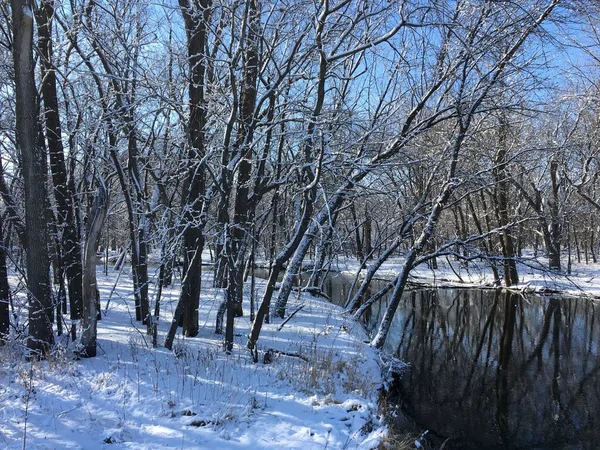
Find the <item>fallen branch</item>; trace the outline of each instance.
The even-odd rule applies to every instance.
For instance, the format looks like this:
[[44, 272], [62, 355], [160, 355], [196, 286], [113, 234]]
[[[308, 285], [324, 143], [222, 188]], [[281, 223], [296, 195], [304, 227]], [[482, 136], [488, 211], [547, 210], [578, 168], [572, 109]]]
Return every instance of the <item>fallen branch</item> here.
[[280, 331], [287, 322], [298, 312], [304, 307], [304, 305], [300, 305], [296, 310], [292, 312], [288, 318], [279, 326], [277, 330]]
[[291, 357], [298, 358], [306, 362], [310, 362], [309, 358], [299, 353], [295, 353], [289, 352], [273, 349], [268, 349], [265, 353], [263, 360], [265, 364], [270, 363], [272, 360], [272, 355], [275, 354]]
[[454, 268], [448, 256], [446, 256], [446, 260], [449, 266], [452, 271], [457, 277], [461, 283], [465, 283], [463, 279], [457, 272]]

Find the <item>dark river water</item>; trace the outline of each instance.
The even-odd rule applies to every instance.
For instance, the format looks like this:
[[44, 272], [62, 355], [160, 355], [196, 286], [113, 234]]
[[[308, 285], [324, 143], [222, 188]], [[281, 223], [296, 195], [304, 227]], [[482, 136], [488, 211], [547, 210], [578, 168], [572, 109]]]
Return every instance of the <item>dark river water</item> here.
[[[524, 296], [493, 290], [469, 289], [433, 289], [419, 288], [406, 292], [394, 319], [384, 351], [410, 364], [399, 383], [403, 410], [422, 428], [430, 430], [442, 440], [450, 438], [444, 448], [479, 449], [507, 448], [520, 449], [600, 449], [600, 303], [580, 298], [551, 297], [532, 295]], [[352, 279], [333, 273], [324, 283], [324, 290], [334, 303], [344, 305]], [[365, 325], [368, 331], [375, 328], [385, 309], [385, 301], [369, 311]], [[372, 287], [374, 292], [384, 285], [382, 281]]]

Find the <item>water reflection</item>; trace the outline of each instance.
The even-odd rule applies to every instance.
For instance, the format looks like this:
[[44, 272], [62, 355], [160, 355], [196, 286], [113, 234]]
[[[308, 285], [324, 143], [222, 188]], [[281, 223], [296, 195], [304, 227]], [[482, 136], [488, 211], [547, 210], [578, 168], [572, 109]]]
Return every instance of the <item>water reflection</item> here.
[[[554, 449], [600, 449], [600, 317], [596, 313], [597, 303], [584, 299], [523, 296], [492, 290], [414, 289], [405, 293], [397, 312], [384, 350], [409, 363], [411, 367], [400, 382], [404, 410], [424, 428], [435, 431], [437, 435], [451, 438], [444, 448], [485, 449], [499, 448]], [[333, 272], [323, 282], [322, 289], [334, 304], [345, 305], [353, 279]], [[367, 312], [366, 328], [373, 331], [383, 316], [386, 306], [383, 300]], [[372, 283], [371, 292], [376, 292], [387, 284], [386, 279]], [[305, 283], [308, 277], [306, 273], [299, 281]]]
[[451, 439], [450, 446], [464, 448], [596, 448], [600, 446], [600, 422], [595, 416], [600, 409], [600, 362], [598, 356], [598, 320], [593, 302], [580, 299], [548, 299], [537, 296], [524, 298], [518, 295], [489, 291], [442, 289], [414, 291], [406, 295], [397, 314], [392, 343], [396, 356], [411, 363], [411, 368], [401, 381], [406, 411], [423, 426]]

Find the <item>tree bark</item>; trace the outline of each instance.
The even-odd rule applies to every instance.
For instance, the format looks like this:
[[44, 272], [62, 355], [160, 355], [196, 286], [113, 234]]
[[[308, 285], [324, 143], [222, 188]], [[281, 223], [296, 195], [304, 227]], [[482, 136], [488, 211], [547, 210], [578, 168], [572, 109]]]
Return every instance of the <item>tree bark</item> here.
[[[110, 154], [119, 175], [119, 180], [125, 199], [129, 218], [128, 222], [131, 244], [131, 262], [136, 316], [136, 320], [148, 324], [149, 311], [147, 265], [147, 240], [146, 236], [147, 216], [143, 203], [144, 197], [141, 179], [137, 163], [138, 153], [134, 108], [136, 97], [137, 75], [136, 67], [138, 63], [140, 48], [138, 44], [133, 47], [131, 59], [125, 69], [110, 61], [108, 52], [96, 34], [90, 33], [91, 45], [97, 55], [108, 78], [114, 99], [114, 104], [105, 97], [98, 75], [93, 75], [97, 84], [105, 117], [109, 130]], [[122, 130], [127, 138], [128, 154], [127, 179], [116, 152], [117, 136], [115, 126], [121, 119], [123, 123]], [[96, 3], [90, 1], [85, 10], [86, 25], [90, 31], [95, 30], [92, 13]], [[71, 42], [80, 54], [88, 68], [93, 72], [93, 67], [76, 42], [70, 37]], [[135, 40], [140, 41], [140, 28], [137, 26]]]
[[508, 159], [507, 142], [508, 124], [503, 116], [500, 125], [500, 131], [499, 147], [495, 159], [494, 175], [496, 184], [495, 199], [496, 213], [500, 227], [504, 227], [504, 230], [499, 237], [503, 255], [504, 273], [504, 277], [506, 286], [511, 286], [519, 283], [519, 279], [515, 259], [516, 253], [511, 230], [507, 227], [510, 222], [508, 213], [509, 183], [509, 175], [507, 169]]
[[243, 71], [240, 98], [240, 127], [238, 131], [236, 146], [239, 150], [239, 160], [237, 176], [235, 185], [236, 191], [234, 209], [233, 225], [231, 229], [231, 256], [229, 260], [229, 270], [227, 296], [227, 316], [225, 338], [226, 351], [230, 352], [233, 344], [233, 334], [234, 316], [242, 316], [243, 277], [245, 258], [245, 240], [250, 228], [248, 221], [251, 215], [249, 197], [252, 166], [252, 147], [255, 123], [254, 111], [256, 106], [258, 69], [258, 43], [260, 28], [260, 8], [257, 0], [249, 0], [248, 5], [246, 39], [243, 56]]
[[33, 45], [34, 22], [33, 17], [33, 6], [31, 0], [11, 0], [13, 27], [13, 58], [15, 74], [16, 114], [16, 129], [17, 143], [22, 156], [25, 198], [26, 258], [28, 298], [29, 335], [27, 342], [28, 349], [37, 357], [46, 357], [54, 340], [52, 326], [52, 318], [53, 314], [50, 287], [50, 262], [48, 246], [46, 203], [47, 195], [45, 182], [47, 170], [45, 149], [40, 139], [39, 107], [34, 76]]
[[98, 187], [94, 200], [93, 206], [88, 219], [88, 230], [85, 242], [84, 250], [83, 297], [83, 312], [81, 346], [81, 355], [87, 357], [96, 357], [98, 308], [99, 303], [96, 274], [96, 250], [98, 247], [101, 230], [107, 215], [108, 207], [108, 193], [106, 188], [101, 180]]
[[[479, 234], [484, 234], [483, 227], [477, 215], [471, 196], [467, 196], [466, 200], [471, 213], [472, 218]], [[500, 277], [495, 261], [491, 260], [489, 262], [492, 272], [494, 279], [494, 284], [499, 286], [501, 282]], [[493, 248], [493, 244], [491, 238], [485, 238], [482, 243], [483, 250], [485, 251], [486, 256], [491, 255]], [[481, 195], [483, 206], [483, 212], [487, 211], [486, 204], [484, 200], [484, 195], [482, 190]], [[486, 221], [486, 225], [489, 233], [490, 227], [489, 221], [487, 213], [485, 213]]]
[[182, 283], [182, 318], [184, 334], [189, 337], [197, 336], [199, 330], [198, 314], [201, 285], [201, 255], [204, 245], [201, 215], [206, 194], [204, 161], [205, 151], [205, 128], [206, 118], [205, 81], [206, 63], [205, 52], [211, 0], [178, 0], [185, 24], [187, 40], [188, 62], [190, 73], [189, 93], [190, 113], [188, 129], [189, 137], [188, 164], [189, 168], [183, 190], [184, 194], [182, 204], [184, 208], [185, 229], [183, 238], [184, 252], [184, 270], [186, 274]]
[[[440, 215], [446, 204], [455, 186], [453, 181], [455, 170], [455, 164], [453, 164], [449, 172], [446, 184], [436, 199], [433, 207], [429, 215], [426, 225], [418, 238], [405, 256], [405, 261], [400, 272], [395, 281], [393, 294], [377, 332], [371, 343], [376, 349], [381, 349], [385, 342], [394, 316], [400, 301], [410, 273], [417, 257], [425, 247], [434, 230]], [[457, 161], [457, 153], [460, 148], [464, 136], [465, 130], [464, 129], [457, 139], [455, 153], [453, 157], [453, 161]]]
[[5, 245], [4, 244], [5, 224], [2, 218], [0, 216], [0, 346], [4, 343], [10, 332], [10, 313], [9, 309], [10, 301], [10, 289], [8, 279], [8, 274], [6, 260], [7, 258]]
[[62, 128], [59, 113], [56, 72], [53, 62], [52, 29], [52, 19], [54, 15], [54, 0], [43, 0], [40, 6], [36, 11], [36, 19], [38, 26], [38, 48], [41, 55], [41, 76], [42, 80], [41, 91], [44, 106], [45, 128], [45, 134], [48, 147], [51, 173], [57, 207], [57, 228], [62, 231], [58, 234], [63, 238], [59, 240], [60, 248], [61, 272], [66, 274], [71, 320], [77, 320], [81, 319], [82, 303], [82, 267], [81, 240], [75, 213], [76, 196], [68, 182], [64, 154], [64, 148], [62, 138]]
[[359, 287], [346, 304], [345, 307], [349, 312], [354, 313], [360, 305], [361, 300], [364, 298], [376, 273], [384, 262], [395, 252], [405, 238], [405, 230], [401, 230], [400, 234], [383, 252], [369, 267], [365, 276]]
[[561, 265], [560, 254], [561, 250], [562, 228], [559, 213], [559, 184], [557, 179], [558, 163], [554, 158], [550, 163], [551, 197], [549, 204], [550, 222], [548, 226], [548, 233], [544, 233], [548, 255], [549, 263], [549, 268], [552, 270], [561, 271]]
[[252, 325], [251, 332], [247, 345], [252, 351], [255, 347], [264, 321], [269, 311], [272, 297], [278, 277], [286, 261], [293, 255], [295, 250], [305, 238], [312, 214], [314, 198], [316, 194], [316, 189], [311, 189], [305, 192], [305, 197], [303, 213], [300, 221], [292, 239], [277, 256], [270, 269], [267, 287], [263, 296], [255, 319]]
[[364, 260], [363, 247], [363, 243], [361, 239], [360, 230], [363, 224], [359, 223], [358, 220], [355, 207], [354, 202], [350, 202], [350, 209], [351, 215], [353, 222], [353, 226], [355, 238], [356, 253], [355, 254], [358, 261], [362, 264]]

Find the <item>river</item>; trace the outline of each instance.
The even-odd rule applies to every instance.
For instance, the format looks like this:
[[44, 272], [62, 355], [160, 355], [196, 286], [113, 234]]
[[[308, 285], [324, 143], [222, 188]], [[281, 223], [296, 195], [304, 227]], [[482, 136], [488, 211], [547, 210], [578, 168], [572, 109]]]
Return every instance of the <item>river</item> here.
[[[401, 301], [384, 350], [411, 365], [398, 384], [403, 409], [420, 427], [427, 429], [441, 441], [449, 438], [445, 448], [474, 449], [502, 448], [559, 449], [600, 448], [600, 312], [596, 314], [599, 304], [588, 299], [531, 295], [523, 296], [498, 290], [439, 288], [420, 288], [407, 291]], [[322, 288], [335, 304], [344, 304], [353, 279], [338, 273], [331, 273]], [[376, 327], [385, 308], [385, 299], [382, 305], [375, 306], [368, 312], [365, 327], [369, 332]], [[384, 281], [379, 281], [373, 292], [383, 286]]]

